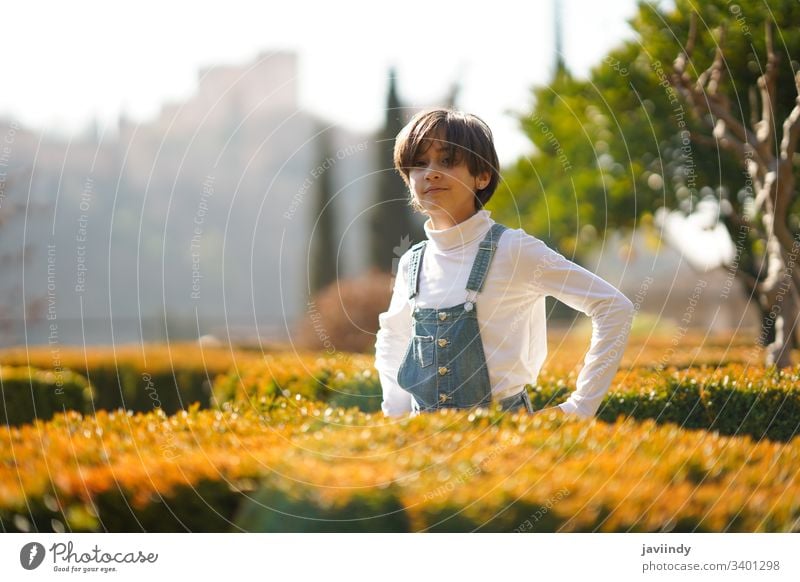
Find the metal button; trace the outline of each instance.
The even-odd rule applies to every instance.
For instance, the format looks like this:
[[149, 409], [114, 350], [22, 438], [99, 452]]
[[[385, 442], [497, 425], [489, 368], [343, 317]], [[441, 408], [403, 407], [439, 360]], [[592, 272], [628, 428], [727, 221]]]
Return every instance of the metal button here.
[[438, 371], [439, 375], [444, 375], [449, 371], [447, 367], [439, 367]]
[[438, 316], [440, 320], [444, 321], [447, 317], [447, 313], [445, 312], [440, 312]]
[[474, 306], [472, 302], [466, 302], [464, 305], [464, 310], [468, 312], [472, 311]]
[[444, 347], [448, 345], [448, 340], [444, 338], [437, 340], [438, 345], [443, 348]]

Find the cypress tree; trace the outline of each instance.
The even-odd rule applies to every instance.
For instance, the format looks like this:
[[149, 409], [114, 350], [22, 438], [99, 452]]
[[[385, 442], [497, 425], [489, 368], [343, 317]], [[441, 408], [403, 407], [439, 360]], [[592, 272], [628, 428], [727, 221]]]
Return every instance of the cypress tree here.
[[401, 178], [393, 168], [393, 151], [395, 138], [410, 117], [406, 109], [401, 104], [397, 94], [395, 72], [393, 68], [390, 73], [384, 126], [377, 139], [379, 176], [374, 206], [371, 210], [371, 265], [384, 272], [391, 272], [396, 260], [414, 241], [421, 240], [424, 235], [422, 227], [422, 217], [416, 217], [408, 203], [408, 192]]
[[323, 129], [319, 134], [317, 141], [319, 145], [320, 161], [318, 165], [319, 173], [316, 179], [315, 196], [316, 200], [315, 211], [312, 221], [312, 260], [309, 271], [309, 283], [311, 295], [336, 280], [336, 242], [334, 238], [335, 221], [333, 200], [334, 190], [331, 172], [335, 157], [335, 153], [331, 141], [329, 129]]

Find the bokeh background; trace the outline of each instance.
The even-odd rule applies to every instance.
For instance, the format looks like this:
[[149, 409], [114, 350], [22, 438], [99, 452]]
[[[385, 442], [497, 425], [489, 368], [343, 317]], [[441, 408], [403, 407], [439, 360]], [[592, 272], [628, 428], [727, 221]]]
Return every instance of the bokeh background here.
[[[726, 273], [698, 271], [679, 248], [664, 244], [650, 219], [661, 205], [673, 210], [674, 184], [657, 165], [672, 153], [658, 149], [674, 127], [637, 127], [607, 94], [611, 89], [627, 92], [631, 76], [620, 75], [605, 56], [622, 44], [642, 53], [631, 18], [657, 20], [659, 12], [627, 0], [598, 4], [574, 0], [496, 5], [410, 2], [398, 8], [357, 1], [328, 6], [300, 2], [274, 9], [236, 2], [220, 8], [186, 3], [78, 4], [35, 2], [10, 6], [4, 43], [10, 53], [0, 103], [0, 134], [4, 135], [2, 221], [1, 344], [100, 344], [189, 339], [210, 335], [239, 343], [313, 343], [322, 325], [342, 349], [369, 350], [398, 256], [421, 237], [423, 217], [408, 212], [403, 185], [391, 166], [391, 142], [400, 128], [420, 107], [450, 105], [478, 114], [493, 128], [506, 182], [490, 207], [496, 219], [522, 227], [633, 296], [647, 277], [654, 277], [640, 309], [666, 324], [680, 319], [696, 277], [708, 278], [711, 289], [690, 325], [722, 331], [758, 324], [738, 288], [719, 300]], [[735, 185], [710, 180], [696, 183], [689, 198], [698, 199]], [[552, 302], [552, 325], [570, 325], [574, 314]], [[647, 114], [654, 96], [644, 94], [641, 112], [651, 123], [660, 116]], [[376, 292], [357, 292], [366, 279]], [[334, 282], [327, 298], [317, 295]]]
[[[22, 2], [4, 7], [0, 109], [0, 384], [4, 430], [0, 430], [0, 528], [4, 531], [622, 531], [800, 532], [798, 319], [800, 312], [800, 223], [796, 191], [800, 129], [800, 5], [794, 0], [620, 1], [442, 2], [411, 0], [399, 4], [359, 2], [273, 4], [170, 2]], [[373, 364], [378, 315], [388, 306], [398, 259], [425, 234], [390, 160], [394, 137], [415, 111], [447, 105], [478, 114], [494, 129], [503, 180], [488, 207], [494, 219], [526, 231], [621, 289], [637, 310], [622, 363], [595, 419], [503, 414], [494, 408], [386, 420], [380, 413], [381, 389]], [[548, 297], [548, 357], [540, 375], [525, 386], [537, 410], [561, 403], [572, 392], [594, 329], [589, 319]]]

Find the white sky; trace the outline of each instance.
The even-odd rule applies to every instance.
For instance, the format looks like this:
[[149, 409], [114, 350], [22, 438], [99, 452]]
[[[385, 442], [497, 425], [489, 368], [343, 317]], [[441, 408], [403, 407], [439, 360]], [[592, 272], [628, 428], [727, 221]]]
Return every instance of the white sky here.
[[[433, 0], [312, 2], [304, 0], [259, 3], [236, 0], [210, 3], [160, 0], [69, 1], [25, 0], [4, 5], [2, 39], [4, 49], [0, 117], [10, 117], [36, 129], [59, 134], [81, 131], [93, 117], [114, 129], [120, 110], [137, 122], [153, 118], [164, 101], [185, 99], [194, 92], [199, 67], [249, 63], [262, 51], [295, 49], [300, 56], [300, 107], [354, 130], [374, 131], [382, 124], [389, 65], [396, 64], [401, 98], [413, 105], [436, 105], [456, 77], [462, 77], [461, 108], [483, 117], [494, 131], [501, 162], [508, 162], [531, 148], [506, 111], [526, 111], [530, 105], [530, 86], [547, 82], [554, 61], [552, 0], [437, 1]], [[635, 13], [635, 0], [562, 0], [565, 60], [572, 71], [583, 76], [612, 46], [634, 35], [625, 21]]]

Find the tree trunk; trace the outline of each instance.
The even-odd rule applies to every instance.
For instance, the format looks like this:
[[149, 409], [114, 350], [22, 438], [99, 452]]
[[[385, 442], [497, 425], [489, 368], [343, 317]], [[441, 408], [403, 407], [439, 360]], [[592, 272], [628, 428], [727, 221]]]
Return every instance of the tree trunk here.
[[[762, 326], [759, 343], [766, 348], [765, 363], [769, 366], [786, 367], [791, 365], [791, 351], [798, 346], [798, 317], [800, 313], [800, 269], [795, 268], [800, 250], [800, 239], [790, 226], [789, 218], [795, 198], [794, 158], [800, 138], [800, 72], [794, 72], [797, 95], [794, 106], [782, 125], [782, 134], [779, 144], [777, 138], [776, 103], [779, 56], [774, 49], [772, 21], [765, 22], [767, 58], [766, 68], [756, 84], [762, 107], [760, 120], [756, 108], [756, 88], [751, 91], [752, 110], [749, 127], [735, 115], [731, 108], [731, 98], [719, 89], [727, 72], [724, 56], [724, 27], [721, 31], [714, 60], [709, 68], [696, 77], [688, 69], [697, 33], [697, 15], [692, 13], [690, 23], [689, 36], [685, 48], [675, 60], [671, 83], [687, 102], [694, 117], [706, 125], [718, 146], [731, 152], [737, 157], [751, 180], [754, 194], [752, 217], [761, 216], [761, 226], [744, 216], [744, 222], [730, 203], [730, 221], [740, 224], [746, 223], [764, 244], [765, 250], [758, 270], [737, 268], [745, 284], [757, 298], [762, 315]], [[730, 224], [725, 222], [731, 234]]]
[[766, 350], [765, 357], [765, 365], [783, 368], [792, 365], [791, 358], [791, 351], [797, 347], [798, 295], [791, 272], [787, 269], [780, 254], [780, 248], [777, 248], [777, 256], [771, 256], [769, 261], [779, 263], [777, 276], [773, 279], [769, 276], [764, 283], [759, 300], [766, 312], [762, 327], [763, 344]]

